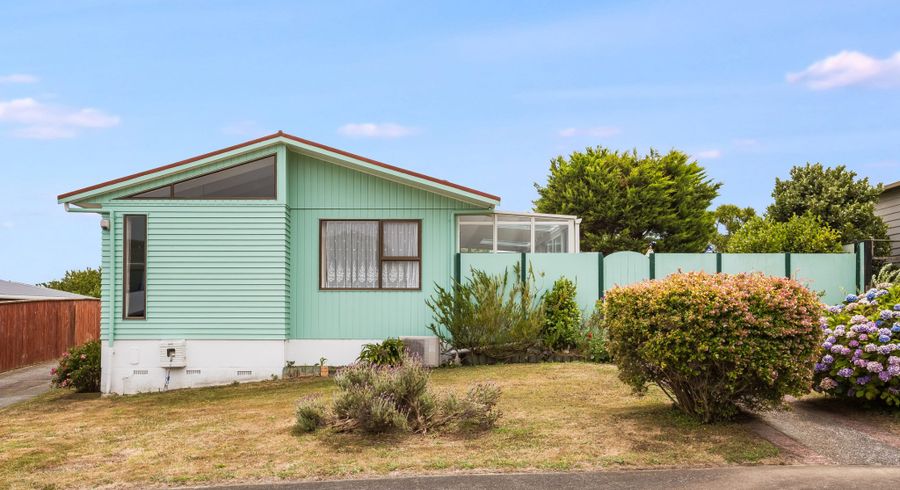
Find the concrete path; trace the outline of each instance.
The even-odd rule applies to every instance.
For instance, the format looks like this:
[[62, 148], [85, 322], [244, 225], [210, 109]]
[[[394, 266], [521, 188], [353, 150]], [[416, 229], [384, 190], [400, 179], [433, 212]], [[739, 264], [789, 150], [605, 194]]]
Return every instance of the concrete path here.
[[878, 467], [806, 466], [756, 466], [694, 469], [646, 470], [569, 473], [483, 474], [432, 476], [315, 482], [305, 482], [207, 487], [228, 490], [283, 490], [294, 489], [349, 490], [364, 489], [381, 490], [404, 489], [460, 489], [489, 490], [547, 488], [581, 490], [591, 488], [636, 489], [655, 488], [678, 489], [767, 489], [772, 488], [817, 489], [896, 488], [900, 483], [900, 468]]
[[[761, 420], [803, 446], [809, 451], [820, 458], [811, 460], [808, 456], [803, 462], [832, 463], [850, 465], [900, 465], [900, 445], [893, 438], [880, 435], [877, 428], [853, 423], [838, 416], [805, 403], [796, 401], [790, 404], [791, 410], [767, 412], [757, 415]], [[759, 434], [780, 446], [785, 446], [765, 434]]]
[[54, 361], [0, 373], [0, 408], [34, 397], [49, 390], [51, 377], [50, 370], [58, 364]]

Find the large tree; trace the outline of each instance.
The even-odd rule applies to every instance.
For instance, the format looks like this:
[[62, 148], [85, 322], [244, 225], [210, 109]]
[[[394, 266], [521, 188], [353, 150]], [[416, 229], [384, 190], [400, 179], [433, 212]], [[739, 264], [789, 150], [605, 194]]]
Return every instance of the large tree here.
[[[839, 233], [842, 243], [846, 244], [867, 239], [887, 239], [887, 228], [882, 219], [874, 214], [875, 207], [882, 189], [880, 185], [871, 185], [867, 178], [856, 179], [857, 174], [844, 166], [826, 167], [819, 163], [812, 164], [808, 163], [803, 166], [794, 166], [790, 172], [790, 178], [785, 180], [777, 179], [772, 196], [775, 202], [767, 208], [767, 216], [775, 221], [786, 222], [794, 215], [801, 216], [807, 214], [811, 214], [817, 217], [826, 225]], [[885, 255], [889, 249], [889, 243], [881, 242], [876, 247], [876, 255]]]
[[731, 237], [749, 221], [757, 216], [755, 210], [751, 207], [742, 208], [736, 205], [730, 204], [724, 204], [719, 206], [715, 209], [714, 214], [717, 231], [711, 241], [717, 251], [725, 251]]
[[708, 209], [721, 184], [708, 178], [703, 168], [684, 153], [676, 150], [661, 154], [651, 149], [648, 155], [639, 155], [636, 151], [622, 152], [596, 147], [573, 153], [567, 158], [560, 156], [552, 160], [546, 186], [535, 184], [539, 197], [534, 203], [536, 212], [577, 215], [581, 218], [582, 250], [609, 253], [622, 250], [644, 251], [651, 241], [657, 242], [656, 251], [682, 252], [698, 252], [704, 250], [715, 232], [715, 217]]
[[49, 281], [38, 285], [45, 287], [87, 296], [100, 297], [101, 293], [101, 269], [87, 268], [83, 270], [73, 270], [67, 271], [62, 279]]

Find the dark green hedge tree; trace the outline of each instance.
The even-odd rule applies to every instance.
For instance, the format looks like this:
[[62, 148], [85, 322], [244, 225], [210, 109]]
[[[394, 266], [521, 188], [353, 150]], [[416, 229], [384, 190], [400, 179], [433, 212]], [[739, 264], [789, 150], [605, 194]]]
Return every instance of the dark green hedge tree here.
[[[839, 233], [841, 243], [847, 244], [866, 239], [887, 239], [887, 228], [882, 219], [874, 214], [875, 207], [881, 192], [881, 185], [871, 185], [866, 177], [857, 179], [857, 174], [842, 165], [834, 167], [824, 167], [821, 163], [809, 164], [802, 166], [794, 166], [790, 172], [790, 178], [785, 180], [777, 179], [772, 195], [774, 202], [767, 208], [767, 216], [776, 221], [785, 222], [795, 215], [811, 214], [817, 216], [825, 224]], [[886, 241], [876, 245], [876, 255], [888, 255], [890, 246]]]
[[582, 250], [609, 253], [624, 250], [644, 251], [650, 242], [657, 241], [656, 252], [699, 252], [704, 250], [715, 232], [715, 218], [709, 208], [721, 185], [708, 178], [704, 169], [686, 154], [676, 150], [661, 154], [652, 149], [648, 155], [639, 155], [636, 151], [618, 152], [600, 146], [573, 153], [567, 158], [560, 156], [552, 160], [546, 185], [535, 184], [539, 197], [534, 203], [536, 212], [581, 216]]
[[99, 298], [101, 295], [101, 268], [93, 269], [89, 267], [83, 270], [71, 270], [67, 271], [62, 279], [50, 281], [38, 284], [40, 286], [82, 295]]

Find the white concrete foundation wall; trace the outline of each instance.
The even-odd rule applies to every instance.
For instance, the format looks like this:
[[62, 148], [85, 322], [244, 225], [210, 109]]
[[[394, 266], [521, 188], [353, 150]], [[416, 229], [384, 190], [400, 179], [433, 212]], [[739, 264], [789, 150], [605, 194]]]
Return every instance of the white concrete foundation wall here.
[[356, 361], [363, 346], [367, 344], [380, 342], [384, 339], [356, 340], [322, 339], [294, 339], [285, 341], [284, 361], [293, 361], [297, 366], [319, 364], [321, 357], [326, 358], [326, 364], [330, 366], [343, 366], [351, 364]]
[[[228, 384], [233, 382], [256, 381], [268, 379], [275, 375], [280, 377], [285, 363], [285, 342], [281, 340], [266, 341], [262, 340], [185, 340], [186, 368], [169, 368], [169, 377], [168, 389], [173, 389]], [[160, 340], [128, 340], [115, 342], [111, 347], [107, 341], [102, 342], [101, 362], [102, 366], [101, 389], [104, 393], [130, 394], [163, 391], [166, 380], [166, 369], [160, 365]]]

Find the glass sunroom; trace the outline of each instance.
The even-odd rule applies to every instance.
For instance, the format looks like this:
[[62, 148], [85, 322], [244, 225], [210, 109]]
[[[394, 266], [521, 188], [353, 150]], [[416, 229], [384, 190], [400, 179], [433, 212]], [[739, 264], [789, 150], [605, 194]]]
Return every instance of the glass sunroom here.
[[576, 253], [580, 251], [579, 236], [579, 225], [581, 220], [575, 216], [532, 213], [496, 212], [491, 214], [474, 214], [458, 215], [457, 222], [458, 252], [469, 253]]

